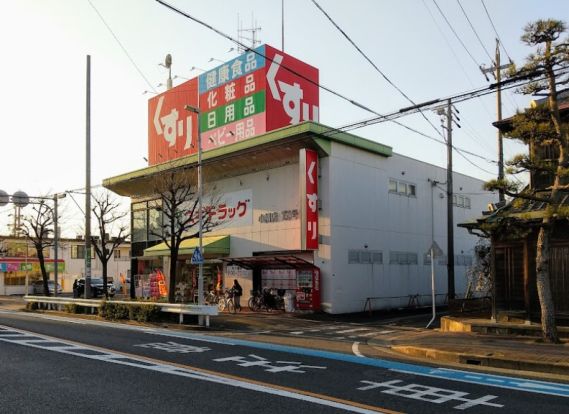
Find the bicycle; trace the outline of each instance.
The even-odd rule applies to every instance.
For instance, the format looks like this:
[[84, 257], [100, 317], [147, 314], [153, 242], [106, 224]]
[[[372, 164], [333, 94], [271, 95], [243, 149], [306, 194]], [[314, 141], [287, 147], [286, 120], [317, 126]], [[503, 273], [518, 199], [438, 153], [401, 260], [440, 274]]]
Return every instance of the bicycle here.
[[247, 304], [250, 310], [255, 312], [260, 311], [262, 303], [262, 296], [260, 292], [258, 291], [251, 291], [251, 296], [249, 299]]
[[236, 309], [234, 301], [234, 293], [232, 289], [230, 289], [225, 291], [224, 296], [219, 299], [218, 305], [218, 309], [221, 313], [222, 312], [227, 309], [228, 313], [236, 313]]
[[220, 299], [220, 295], [218, 295], [216, 291], [212, 290], [212, 291], [207, 292], [205, 296], [204, 301], [207, 305], [216, 305], [219, 303]]
[[264, 310], [267, 312], [270, 312], [274, 310], [284, 310], [284, 301], [281, 295], [276, 294], [273, 289], [263, 289], [263, 292], [256, 291], [252, 292], [252, 295], [248, 302], [248, 305], [251, 310], [257, 312]]

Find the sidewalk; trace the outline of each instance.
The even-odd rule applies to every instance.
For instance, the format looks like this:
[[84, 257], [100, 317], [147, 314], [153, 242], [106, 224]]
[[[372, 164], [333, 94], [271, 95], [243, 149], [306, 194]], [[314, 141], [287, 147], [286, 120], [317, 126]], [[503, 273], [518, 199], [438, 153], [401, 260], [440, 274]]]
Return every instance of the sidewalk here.
[[[549, 374], [564, 375], [569, 381], [569, 343], [568, 339], [562, 339], [562, 344], [551, 344], [541, 343], [539, 338], [512, 334], [505, 335], [485, 334], [477, 332], [442, 332], [438, 330], [423, 330], [419, 331], [408, 331], [396, 336], [392, 336], [386, 340], [376, 336], [370, 341], [370, 345], [389, 348], [393, 351], [410, 356], [430, 360], [486, 367], [499, 368], [520, 371], [531, 371]], [[517, 328], [526, 329], [526, 326], [515, 326], [511, 323], [509, 327], [510, 332], [515, 332]], [[470, 318], [469, 323], [474, 324], [485, 325], [487, 320], [476, 321]], [[458, 319], [454, 323], [461, 323]]]
[[[383, 350], [395, 356], [417, 358], [433, 362], [526, 371], [555, 376], [561, 380], [569, 381], [569, 327], [559, 327], [562, 344], [548, 344], [540, 342], [539, 333], [540, 326], [535, 324], [529, 326], [523, 323], [493, 323], [486, 318], [452, 317], [441, 317], [443, 329], [425, 329], [422, 321], [418, 322], [417, 314], [406, 316], [405, 312], [391, 313], [390, 317], [397, 316], [397, 324], [392, 323], [393, 319], [385, 320], [385, 316], [370, 317], [364, 314], [350, 315], [262, 313], [255, 313], [245, 310], [235, 315], [224, 313], [213, 319], [211, 332], [217, 334], [231, 332], [254, 335], [263, 330], [275, 330], [280, 325], [290, 327], [303, 326], [314, 321], [325, 322], [357, 323], [363, 326], [377, 327], [398, 326], [390, 335], [378, 335], [368, 338], [367, 343], [371, 350], [375, 349], [380, 356]], [[21, 310], [26, 306], [22, 297], [14, 297], [0, 296], [0, 309]], [[205, 328], [185, 324], [184, 329], [203, 329]], [[263, 336], [263, 341], [270, 341], [271, 336]], [[179, 326], [170, 325], [171, 328], [179, 329]], [[527, 336], [533, 331], [534, 336]], [[421, 316], [429, 318], [427, 314]], [[283, 338], [277, 340], [282, 343]]]

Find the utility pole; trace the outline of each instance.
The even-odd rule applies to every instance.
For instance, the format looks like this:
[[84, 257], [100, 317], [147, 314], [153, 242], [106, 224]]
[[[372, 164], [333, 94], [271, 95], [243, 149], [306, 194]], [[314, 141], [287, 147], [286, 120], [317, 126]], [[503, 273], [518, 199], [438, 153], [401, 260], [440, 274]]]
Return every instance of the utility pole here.
[[85, 285], [84, 290], [85, 299], [90, 298], [91, 270], [91, 202], [90, 157], [90, 147], [91, 133], [90, 129], [91, 85], [91, 59], [90, 55], [87, 55], [86, 82], [86, 180], [85, 219], [85, 255], [84, 259], [85, 267]]
[[448, 288], [448, 297], [449, 301], [455, 298], [454, 270], [454, 253], [453, 202], [453, 184], [452, 145], [452, 125], [453, 117], [451, 100], [449, 98], [447, 105], [447, 159], [447, 266]]
[[[496, 40], [495, 65], [489, 68], [485, 68], [481, 67], [481, 70], [487, 80], [489, 80], [486, 74], [491, 72], [497, 83], [497, 120], [498, 122], [502, 120], [502, 111], [501, 88], [501, 70], [506, 69], [511, 66], [512, 62], [504, 65], [500, 65], [500, 46], [499, 39]], [[504, 180], [504, 167], [503, 144], [503, 139], [501, 130], [498, 128], [497, 136], [498, 138], [498, 180]], [[499, 189], [499, 202], [505, 202], [505, 195], [503, 189]]]
[[[447, 99], [446, 111], [442, 107], [437, 110], [437, 114], [441, 115], [442, 127], [447, 133], [447, 137], [446, 141], [447, 145], [447, 262], [448, 294], [448, 299], [451, 300], [455, 298], [455, 292], [454, 251], [454, 230], [453, 207], [453, 186], [452, 137], [452, 126], [454, 121], [456, 126], [460, 128], [460, 125], [456, 122], [460, 120], [455, 113], [460, 112], [453, 107], [451, 99]], [[446, 125], [443, 121], [446, 120]]]

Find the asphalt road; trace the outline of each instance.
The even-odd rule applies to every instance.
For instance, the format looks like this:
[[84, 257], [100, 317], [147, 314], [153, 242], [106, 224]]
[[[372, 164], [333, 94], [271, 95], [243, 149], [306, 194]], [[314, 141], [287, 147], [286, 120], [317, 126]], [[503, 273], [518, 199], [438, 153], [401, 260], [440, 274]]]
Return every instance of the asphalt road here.
[[505, 413], [566, 412], [569, 405], [569, 385], [476, 373], [360, 357], [350, 354], [255, 342], [242, 338], [222, 337], [190, 332], [129, 326], [104, 322], [1, 311], [0, 319], [0, 412], [13, 413], [117, 412], [132, 413], [163, 412], [234, 413], [266, 412], [275, 413], [398, 412], [421, 413], [461, 412], [486, 413]]

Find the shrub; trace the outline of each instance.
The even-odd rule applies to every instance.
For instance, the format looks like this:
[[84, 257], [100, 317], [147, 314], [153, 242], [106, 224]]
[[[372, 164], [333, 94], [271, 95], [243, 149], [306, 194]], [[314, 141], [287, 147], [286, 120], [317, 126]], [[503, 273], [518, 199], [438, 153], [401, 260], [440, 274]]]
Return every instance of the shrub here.
[[100, 315], [108, 320], [115, 320], [128, 319], [141, 322], [158, 321], [160, 314], [160, 308], [156, 305], [116, 304], [112, 302], [104, 302], [100, 309]]
[[135, 320], [139, 322], [143, 322], [158, 321], [160, 314], [160, 308], [155, 305], [130, 305], [130, 312], [129, 316], [131, 320]]
[[100, 309], [100, 313], [103, 318], [110, 320], [114, 320], [129, 319], [130, 312], [129, 311], [129, 306], [121, 304], [115, 304], [111, 302], [105, 302]]
[[26, 310], [35, 310], [39, 309], [39, 304], [36, 302], [29, 302], [27, 303], [26, 304]]
[[73, 304], [65, 304], [64, 307], [64, 311], [68, 313], [72, 313], [75, 314], [79, 313], [80, 308], [77, 304], [71, 303]]

